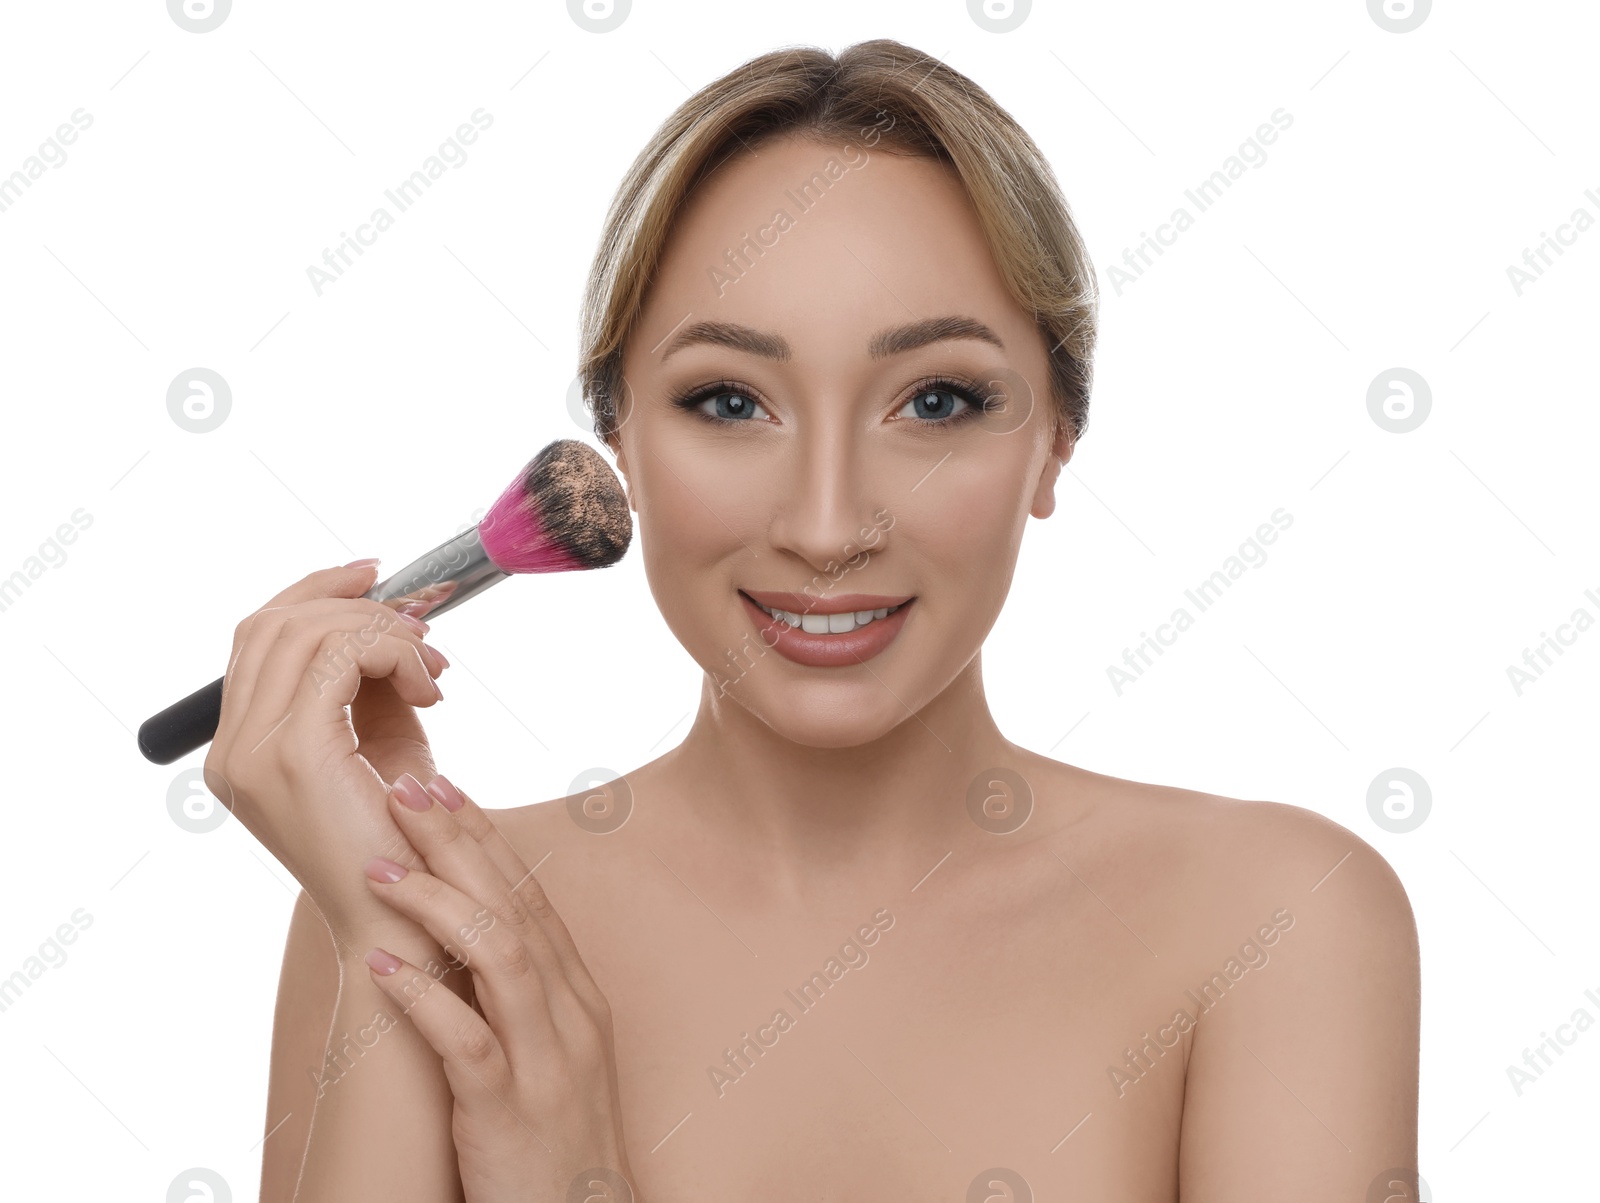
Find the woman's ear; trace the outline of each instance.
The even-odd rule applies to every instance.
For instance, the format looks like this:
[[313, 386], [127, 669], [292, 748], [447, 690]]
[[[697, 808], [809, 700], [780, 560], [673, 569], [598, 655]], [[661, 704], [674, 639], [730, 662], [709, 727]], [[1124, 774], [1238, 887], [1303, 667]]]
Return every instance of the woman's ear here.
[[1055, 507], [1055, 486], [1062, 468], [1070, 459], [1074, 449], [1074, 442], [1064, 422], [1058, 421], [1056, 435], [1052, 448], [1045, 461], [1030, 512], [1034, 517], [1042, 519], [1051, 516]]
[[622, 480], [626, 497], [631, 511], [637, 513], [637, 506], [635, 502], [627, 460], [620, 433], [613, 432], [608, 444], [616, 458], [616, 469]]

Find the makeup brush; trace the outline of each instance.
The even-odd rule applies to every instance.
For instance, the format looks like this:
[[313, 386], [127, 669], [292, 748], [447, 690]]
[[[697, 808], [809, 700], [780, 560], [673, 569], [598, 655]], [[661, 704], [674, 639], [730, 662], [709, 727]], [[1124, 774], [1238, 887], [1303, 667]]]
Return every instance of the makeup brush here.
[[[551, 442], [525, 466], [476, 527], [442, 543], [365, 593], [365, 599], [402, 604], [418, 618], [443, 613], [511, 575], [559, 572], [606, 567], [623, 558], [634, 532], [627, 497], [614, 471], [593, 449], [578, 440], [564, 439]], [[209, 742], [215, 736], [220, 716], [224, 678], [220, 678], [144, 721], [137, 734], [140, 751], [149, 761], [165, 765]]]

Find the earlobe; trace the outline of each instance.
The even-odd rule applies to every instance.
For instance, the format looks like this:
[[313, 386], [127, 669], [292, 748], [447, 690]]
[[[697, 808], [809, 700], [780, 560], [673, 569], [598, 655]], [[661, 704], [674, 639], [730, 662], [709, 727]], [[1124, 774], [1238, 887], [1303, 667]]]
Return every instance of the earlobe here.
[[1064, 428], [1059, 431], [1049, 454], [1046, 459], [1030, 512], [1035, 518], [1046, 519], [1053, 513], [1055, 506], [1055, 485], [1066, 462], [1070, 460], [1074, 447], [1072, 440]]
[[614, 436], [616, 441], [612, 446], [617, 462], [616, 469], [621, 478], [631, 512], [637, 513], [637, 506], [635, 502], [626, 455], [621, 445], [620, 436]]

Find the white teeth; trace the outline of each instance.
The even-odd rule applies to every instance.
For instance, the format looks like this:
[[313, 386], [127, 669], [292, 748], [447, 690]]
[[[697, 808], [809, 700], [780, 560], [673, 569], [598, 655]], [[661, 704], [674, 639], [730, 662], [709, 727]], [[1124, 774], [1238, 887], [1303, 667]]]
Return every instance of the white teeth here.
[[757, 603], [765, 613], [786, 623], [793, 628], [799, 628], [810, 634], [830, 634], [847, 633], [878, 619], [884, 618], [898, 610], [900, 606], [893, 606], [876, 609], [832, 614], [804, 614], [770, 609]]

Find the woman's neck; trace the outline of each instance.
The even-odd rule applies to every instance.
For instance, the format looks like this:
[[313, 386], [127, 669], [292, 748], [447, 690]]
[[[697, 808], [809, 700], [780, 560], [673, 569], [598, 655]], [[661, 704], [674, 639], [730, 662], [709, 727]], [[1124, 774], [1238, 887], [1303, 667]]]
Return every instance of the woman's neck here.
[[876, 740], [845, 747], [815, 747], [788, 737], [737, 701], [721, 695], [707, 677], [694, 724], [684, 741], [655, 765], [683, 787], [671, 790], [672, 806], [710, 842], [736, 854], [747, 869], [753, 860], [777, 893], [803, 894], [858, 869], [898, 877], [918, 867], [925, 872], [953, 847], [981, 835], [967, 809], [968, 786], [986, 770], [1013, 764], [1019, 751], [997, 729], [983, 692], [980, 658], [976, 656], [943, 692], [914, 714], [885, 690], [902, 719]]

